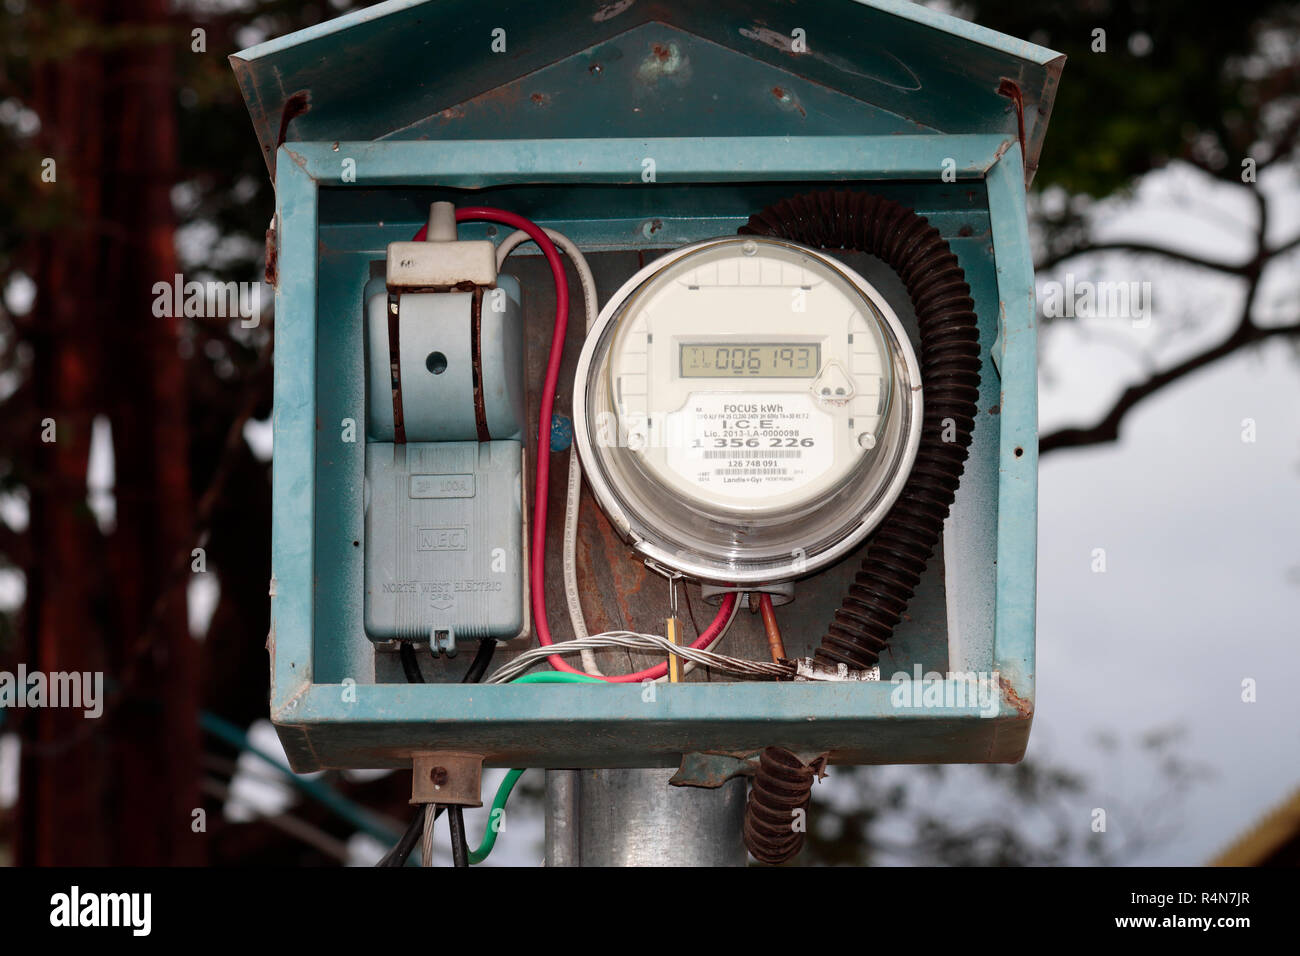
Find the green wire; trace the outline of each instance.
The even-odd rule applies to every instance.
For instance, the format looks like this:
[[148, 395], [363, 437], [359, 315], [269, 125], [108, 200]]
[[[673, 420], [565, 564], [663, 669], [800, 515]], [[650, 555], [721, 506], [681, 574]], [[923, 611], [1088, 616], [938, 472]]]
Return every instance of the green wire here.
[[[507, 801], [525, 769], [511, 769], [500, 784], [492, 804], [488, 825], [482, 841], [478, 848], [469, 853], [468, 860], [470, 864], [481, 864], [488, 857], [495, 845], [498, 829], [495, 825], [498, 819], [498, 811], [503, 812]], [[516, 679], [510, 683], [604, 683], [600, 679], [589, 675], [550, 671], [528, 674]]]
[[491, 808], [488, 825], [481, 843], [478, 848], [469, 853], [468, 860], [470, 864], [478, 864], [484, 861], [491, 852], [495, 844], [498, 829], [496, 825], [500, 812], [504, 812], [504, 807], [516, 784], [524, 772], [524, 769], [512, 769], [507, 774], [498, 789]]
[[565, 672], [551, 671], [543, 671], [522, 676], [509, 683], [606, 683], [599, 678], [585, 674], [573, 674]]

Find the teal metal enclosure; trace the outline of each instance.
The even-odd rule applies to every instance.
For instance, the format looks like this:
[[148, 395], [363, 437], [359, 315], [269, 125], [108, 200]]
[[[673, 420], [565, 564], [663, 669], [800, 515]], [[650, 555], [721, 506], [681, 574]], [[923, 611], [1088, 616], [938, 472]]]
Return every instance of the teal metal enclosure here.
[[[276, 293], [271, 713], [295, 769], [407, 766], [413, 753], [445, 749], [477, 753], [496, 766], [601, 767], [669, 765], [694, 752], [744, 754], [774, 743], [847, 763], [1015, 761], [1024, 753], [1033, 710], [1036, 513], [1036, 330], [1024, 189], [1036, 166], [1063, 57], [953, 18], [892, 0], [708, 3], [580, 0], [561, 5], [395, 0], [239, 53], [231, 58], [278, 192], [271, 254]], [[590, 253], [602, 293], [609, 293], [657, 251], [736, 231], [752, 213], [787, 195], [827, 188], [871, 191], [911, 206], [937, 226], [960, 259], [975, 300], [984, 362], [978, 416], [969, 459], [945, 534], [876, 683], [698, 682], [659, 686], [651, 696], [639, 685], [458, 685], [459, 670], [407, 685], [392, 652], [367, 640], [363, 623], [363, 440], [346, 441], [346, 421], [365, 422], [362, 294], [389, 242], [411, 239], [433, 200], [502, 207], [564, 233]], [[854, 557], [799, 584], [785, 619], [787, 648], [802, 655], [814, 646], [859, 562]], [[531, 422], [553, 304], [537, 258], [522, 253], [506, 267], [524, 283]], [[589, 584], [618, 627], [638, 609], [617, 569]], [[991, 680], [993, 700], [967, 697], [971, 673]], [[463, 238], [500, 238], [494, 226], [462, 225]], [[924, 692], [891, 676], [936, 673]], [[568, 371], [556, 407], [568, 411]], [[880, 268], [853, 261], [874, 282]], [[602, 534], [591, 517], [582, 533]]]

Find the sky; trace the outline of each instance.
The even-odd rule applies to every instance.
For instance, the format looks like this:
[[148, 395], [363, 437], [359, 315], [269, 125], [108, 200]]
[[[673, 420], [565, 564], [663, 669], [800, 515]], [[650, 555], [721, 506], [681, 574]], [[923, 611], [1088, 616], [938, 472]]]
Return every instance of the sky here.
[[[1158, 829], [1167, 815], [1180, 825], [1162, 844], [1146, 847], [1133, 863], [1197, 864], [1211, 858], [1300, 785], [1300, 699], [1291, 686], [1300, 669], [1300, 351], [1293, 343], [1274, 341], [1231, 356], [1155, 394], [1130, 413], [1115, 444], [1049, 453], [1040, 463], [1037, 715], [1028, 757], [1052, 759], [1085, 772], [1131, 816], [1117, 823]], [[1101, 319], [1044, 330], [1041, 355], [1040, 430], [1091, 423], [1124, 386], [1225, 335], [1242, 298], [1236, 283], [1194, 270], [1110, 256], [1106, 277], [1152, 279], [1153, 321], [1147, 330]], [[1148, 178], [1131, 202], [1117, 201], [1097, 210], [1098, 234], [1109, 239], [1146, 239], [1229, 261], [1245, 259], [1255, 206], [1242, 188], [1210, 186], [1196, 171], [1175, 167]], [[1168, 726], [1184, 729], [1172, 750], [1206, 771], [1171, 805], [1150, 798], [1160, 794], [1156, 761], [1096, 747], [1099, 732], [1130, 739]], [[1257, 316], [1261, 325], [1300, 319], [1295, 303], [1300, 254], [1293, 253], [1268, 273]], [[1295, 172], [1281, 171], [1258, 184], [1272, 199], [1274, 244], [1300, 233], [1300, 189]], [[1097, 548], [1105, 549], [1105, 573], [1093, 571]], [[1255, 702], [1243, 701], [1244, 681], [1254, 681]]]
[[[1083, 770], [1126, 805], [1144, 808], [1133, 825], [1157, 824], [1156, 815], [1172, 810], [1185, 821], [1175, 841], [1150, 849], [1134, 862], [1194, 864], [1207, 859], [1300, 785], [1300, 698], [1291, 685], [1299, 671], [1300, 542], [1300, 363], [1293, 348], [1277, 343], [1233, 358], [1159, 394], [1131, 415], [1116, 446], [1048, 455], [1040, 467], [1037, 710], [1029, 754]], [[1209, 772], [1184, 793], [1182, 807], [1147, 806], [1157, 788], [1155, 766], [1100, 751], [1093, 742], [1100, 732], [1127, 738], [1175, 725], [1186, 732], [1174, 750]], [[1257, 421], [1256, 442], [1242, 442], [1241, 420]], [[1106, 572], [1092, 571], [1095, 548], [1105, 548]], [[1243, 680], [1255, 681], [1255, 703], [1243, 701]]]

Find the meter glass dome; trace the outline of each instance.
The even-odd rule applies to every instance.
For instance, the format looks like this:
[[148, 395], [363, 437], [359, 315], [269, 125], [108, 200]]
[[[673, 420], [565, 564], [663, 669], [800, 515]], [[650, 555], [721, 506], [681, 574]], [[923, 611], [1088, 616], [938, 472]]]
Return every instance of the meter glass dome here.
[[644, 557], [700, 580], [731, 584], [767, 583], [799, 577], [833, 561], [862, 540], [887, 512], [906, 480], [919, 440], [921, 401], [919, 370], [911, 346], [887, 300], [855, 272], [817, 250], [775, 238], [733, 237], [689, 245], [652, 263], [627, 282], [606, 306], [587, 340], [579, 365], [574, 398], [576, 437], [595, 497], [620, 531]]

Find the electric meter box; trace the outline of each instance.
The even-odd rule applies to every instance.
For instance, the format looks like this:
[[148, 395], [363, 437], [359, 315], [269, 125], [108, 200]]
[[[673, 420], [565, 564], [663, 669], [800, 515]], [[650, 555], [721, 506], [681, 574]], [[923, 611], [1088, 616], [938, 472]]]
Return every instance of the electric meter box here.
[[[276, 289], [270, 711], [294, 769], [409, 766], [414, 752], [481, 753], [489, 766], [638, 767], [677, 765], [688, 754], [706, 777], [729, 758], [775, 744], [849, 764], [1017, 761], [1024, 753], [1033, 711], [1037, 439], [1035, 302], [1024, 193], [1036, 167], [1064, 58], [1054, 52], [900, 0], [661, 2], [594, 0], [523, 6], [499, 0], [390, 0], [235, 54], [231, 60], [277, 192], [268, 241], [268, 274]], [[964, 270], [978, 320], [980, 383], [971, 447], [942, 539], [880, 664], [881, 681], [698, 682], [658, 685], [461, 685], [462, 665], [428, 671], [429, 683], [406, 683], [385, 625], [401, 619], [396, 607], [366, 615], [367, 551], [395, 529], [367, 524], [367, 469], [400, 465], [367, 460], [367, 373], [366, 284], [383, 275], [388, 243], [411, 241], [435, 202], [502, 207], [570, 237], [590, 257], [603, 302], [655, 259], [692, 244], [736, 235], [753, 214], [787, 197], [830, 191], [869, 193], [913, 209], [941, 232]], [[418, 471], [527, 486], [537, 459], [536, 415], [555, 299], [534, 248], [523, 248], [502, 266], [504, 283], [518, 277], [525, 352], [515, 395], [527, 408], [515, 455], [473, 448], [458, 462], [421, 463]], [[587, 507], [588, 605], [612, 616], [631, 606], [643, 631], [663, 625], [637, 609], [666, 599], [663, 581], [631, 559], [619, 536], [599, 531]], [[818, 641], [858, 567], [849, 556], [800, 579], [783, 623], [788, 647], [804, 652]], [[504, 546], [522, 561], [528, 533], [505, 511], [484, 517], [467, 507], [459, 518], [418, 520], [408, 548], [442, 548], [444, 558], [472, 536], [513, 528], [524, 540]], [[548, 603], [559, 640], [564, 594], [559, 574], [563, 457], [552, 461]], [[818, 384], [847, 390], [870, 417], [872, 347], [856, 340], [837, 359], [843, 377]], [[916, 319], [874, 263], [823, 250], [880, 290], [897, 313], [901, 334], [916, 338]], [[789, 371], [801, 355], [774, 332], [755, 339], [753, 362]], [[569, 415], [582, 321], [577, 292], [557, 409]], [[460, 239], [501, 241], [504, 229], [484, 223], [460, 224]], [[700, 349], [671, 359], [705, 371], [719, 360]], [[521, 489], [491, 492], [518, 507]], [[705, 501], [712, 492], [687, 484], [682, 491]], [[410, 499], [456, 507], [458, 498]]]

